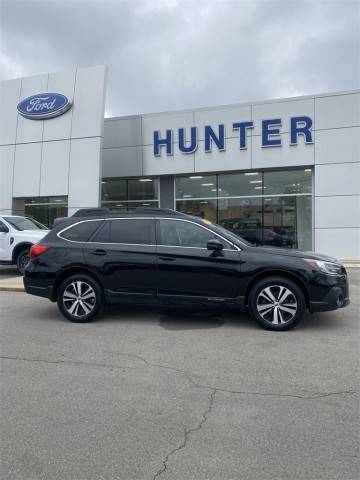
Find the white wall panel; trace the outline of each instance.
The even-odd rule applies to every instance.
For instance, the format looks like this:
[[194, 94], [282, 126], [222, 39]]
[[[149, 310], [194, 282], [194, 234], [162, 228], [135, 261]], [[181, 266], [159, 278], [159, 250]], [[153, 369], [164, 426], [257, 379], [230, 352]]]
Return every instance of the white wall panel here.
[[[251, 121], [251, 105], [245, 105], [243, 106], [226, 107], [215, 109], [209, 109], [196, 111], [194, 112], [195, 124], [198, 128], [199, 139], [204, 141], [204, 126], [210, 125], [216, 133], [216, 127], [220, 124], [225, 124], [225, 134], [226, 138], [236, 137], [239, 138], [239, 130], [233, 130], [233, 123], [238, 122]], [[250, 136], [252, 129], [247, 129], [247, 136]]]
[[106, 68], [103, 66], [98, 66], [94, 67], [77, 69], [73, 110], [72, 129], [71, 138], [98, 136], [103, 134], [105, 94], [105, 78]]
[[318, 252], [330, 255], [341, 260], [360, 260], [360, 228], [354, 228], [338, 229], [333, 228], [329, 229], [315, 229], [315, 250]]
[[333, 228], [360, 227], [360, 195], [355, 195], [351, 196], [319, 197], [315, 197], [315, 222], [316, 228]]
[[142, 144], [141, 129], [141, 117], [139, 117], [119, 119], [110, 120], [106, 120], [104, 126], [104, 148], [139, 146]]
[[[72, 108], [64, 114], [54, 118], [49, 119], [44, 122], [44, 128], [43, 139], [44, 141], [51, 140], [60, 140], [70, 138], [72, 118]], [[65, 95], [72, 100], [74, 95], [74, 89], [76, 70], [74, 70], [52, 73], [49, 74], [47, 91], [51, 93], [60, 93]]]
[[360, 194], [360, 163], [346, 163], [342, 164], [333, 164], [315, 165], [315, 196], [325, 196], [348, 195], [356, 195]]
[[[16, 143], [37, 142], [42, 141], [43, 127], [44, 120], [34, 120], [25, 118], [19, 114], [18, 119], [17, 136]], [[48, 75], [40, 75], [38, 76], [27, 77], [22, 79], [21, 94], [20, 100], [33, 95], [46, 92], [47, 88]], [[17, 108], [15, 104], [13, 108]]]
[[153, 137], [154, 131], [159, 130], [161, 133], [161, 138], [166, 136], [166, 129], [173, 129], [173, 141], [178, 142], [178, 128], [185, 128], [190, 129], [191, 126], [194, 126], [193, 113], [191, 112], [175, 112], [173, 113], [168, 113], [142, 116], [142, 131], [143, 145], [149, 145], [153, 144]]
[[327, 129], [345, 127], [360, 126], [360, 93], [355, 93], [353, 94], [345, 94], [320, 97], [316, 97], [315, 102], [315, 114], [316, 118], [315, 121], [316, 129]]
[[15, 145], [8, 145], [6, 146], [0, 146], [0, 178], [1, 182], [0, 195], [0, 213], [11, 213], [12, 205], [12, 198], [13, 176], [14, 157], [15, 149]]
[[16, 140], [17, 116], [18, 118], [17, 108], [16, 108], [20, 98], [21, 83], [21, 79], [15, 79], [15, 80], [0, 82], [0, 145], [15, 144]]
[[101, 144], [101, 138], [96, 137], [89, 139], [75, 139], [71, 140], [70, 162], [69, 189], [69, 195], [68, 199], [69, 209], [69, 214], [75, 210], [82, 207], [95, 207], [99, 206], [100, 194], [101, 166], [99, 160]]
[[131, 147], [109, 148], [103, 149], [103, 155], [102, 160], [103, 164], [102, 173], [102, 177], [115, 177], [138, 176], [142, 176], [142, 149], [141, 145], [136, 147]]
[[272, 102], [261, 104], [254, 104], [252, 110], [252, 114], [254, 125], [253, 135], [262, 135], [262, 120], [270, 119], [281, 118], [282, 122], [281, 133], [290, 132], [290, 118], [297, 116], [308, 116], [314, 120], [314, 100], [310, 98], [308, 99], [304, 99], [285, 101]]
[[189, 173], [194, 172], [194, 154], [183, 154], [179, 153], [178, 146], [174, 145], [174, 156], [167, 156], [164, 151], [160, 157], [154, 157], [153, 152], [153, 145], [143, 146], [143, 175], [151, 175], [172, 174]]
[[230, 170], [247, 170], [251, 168], [251, 142], [249, 141], [247, 150], [239, 150], [239, 139], [235, 138], [230, 139], [226, 139], [226, 151], [219, 151], [216, 146], [213, 146], [213, 151], [210, 153], [206, 153], [204, 147], [204, 141], [200, 141], [198, 150], [195, 153], [195, 171], [198, 172], [219, 171]]
[[260, 136], [252, 136], [252, 168], [256, 169], [261, 168], [281, 167], [286, 168], [314, 164], [314, 144], [305, 144], [304, 139], [299, 139], [298, 145], [290, 146], [290, 134], [286, 133], [281, 135], [282, 145], [281, 147], [261, 147], [262, 140]]
[[345, 128], [325, 130], [316, 131], [315, 164], [338, 163], [351, 162], [360, 161], [360, 127], [352, 127], [350, 128]]
[[70, 140], [63, 140], [65, 141], [44, 142], [43, 145], [41, 167], [40, 190], [40, 196], [47, 196], [68, 195], [69, 156], [70, 150]]
[[42, 143], [38, 143], [20, 144], [16, 145], [15, 154], [14, 176], [13, 189], [13, 197], [28, 197], [39, 196], [40, 176], [41, 153]]

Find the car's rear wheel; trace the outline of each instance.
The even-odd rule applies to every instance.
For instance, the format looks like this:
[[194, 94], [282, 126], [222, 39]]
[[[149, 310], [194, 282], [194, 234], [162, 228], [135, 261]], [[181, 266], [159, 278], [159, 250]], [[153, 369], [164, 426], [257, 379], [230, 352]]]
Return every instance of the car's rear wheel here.
[[89, 322], [93, 321], [100, 312], [103, 305], [103, 292], [98, 282], [93, 278], [85, 274], [76, 274], [64, 280], [58, 289], [57, 302], [59, 309], [66, 318], [72, 322], [81, 323]]
[[19, 253], [17, 257], [16, 262], [18, 272], [22, 275], [24, 274], [25, 268], [30, 259], [30, 248], [23, 248]]
[[298, 285], [289, 279], [280, 277], [269, 277], [261, 280], [254, 285], [250, 292], [248, 305], [250, 313], [257, 322], [264, 327], [271, 330], [281, 331], [289, 329], [295, 326], [302, 318], [306, 309], [306, 304], [304, 294]]

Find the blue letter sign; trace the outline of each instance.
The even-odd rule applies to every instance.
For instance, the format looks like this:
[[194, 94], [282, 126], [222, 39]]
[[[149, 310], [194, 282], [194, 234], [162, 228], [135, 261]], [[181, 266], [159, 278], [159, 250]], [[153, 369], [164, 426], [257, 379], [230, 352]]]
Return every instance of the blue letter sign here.
[[313, 143], [312, 138], [312, 134], [311, 130], [312, 124], [312, 118], [306, 116], [302, 116], [298, 117], [291, 117], [291, 138], [290, 145], [297, 145], [297, 139], [298, 135], [303, 135], [305, 139], [305, 144], [309, 144]]
[[179, 150], [183, 153], [192, 153], [196, 151], [198, 145], [197, 144], [197, 127], [191, 127], [191, 137], [190, 146], [186, 146], [185, 132], [184, 128], [178, 128], [179, 144]]
[[262, 147], [277, 146], [281, 146], [281, 139], [279, 138], [274, 139], [269, 137], [275, 136], [279, 136], [280, 132], [280, 128], [270, 128], [276, 126], [281, 126], [281, 119], [271, 119], [269, 120], [262, 120]]
[[160, 156], [161, 152], [160, 147], [162, 146], [166, 146], [166, 151], [167, 155], [173, 155], [173, 134], [172, 130], [168, 129], [167, 131], [166, 129], [166, 138], [160, 138], [160, 132], [155, 130], [154, 135], [154, 155], [156, 156]]

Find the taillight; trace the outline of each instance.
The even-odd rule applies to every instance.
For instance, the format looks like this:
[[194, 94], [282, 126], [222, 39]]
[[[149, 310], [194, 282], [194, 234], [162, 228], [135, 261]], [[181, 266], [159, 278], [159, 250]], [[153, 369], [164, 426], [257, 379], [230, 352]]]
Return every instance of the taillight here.
[[30, 258], [33, 259], [43, 254], [47, 251], [48, 251], [48, 247], [40, 244], [34, 244], [30, 249]]

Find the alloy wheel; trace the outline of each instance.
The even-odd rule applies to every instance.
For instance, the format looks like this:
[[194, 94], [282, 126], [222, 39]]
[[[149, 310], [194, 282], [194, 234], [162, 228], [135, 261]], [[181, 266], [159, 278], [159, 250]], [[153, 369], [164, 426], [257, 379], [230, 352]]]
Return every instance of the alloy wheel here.
[[285, 324], [291, 321], [296, 315], [298, 308], [296, 297], [292, 291], [284, 286], [280, 285], [272, 285], [265, 288], [258, 294], [256, 306], [258, 313], [265, 321], [274, 325]]
[[74, 281], [67, 286], [64, 291], [62, 298], [63, 304], [68, 313], [76, 317], [83, 317], [90, 314], [93, 310], [95, 306], [96, 300], [96, 296], [93, 288], [87, 283], [83, 281]]

